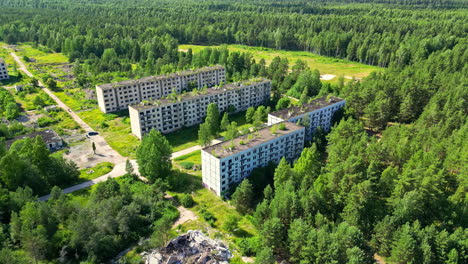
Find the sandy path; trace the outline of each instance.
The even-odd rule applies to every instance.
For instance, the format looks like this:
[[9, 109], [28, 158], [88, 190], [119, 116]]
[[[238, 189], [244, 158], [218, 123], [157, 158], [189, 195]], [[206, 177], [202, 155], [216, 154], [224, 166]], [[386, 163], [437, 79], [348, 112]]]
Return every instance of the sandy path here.
[[180, 214], [179, 218], [176, 221], [173, 225], [172, 228], [176, 228], [180, 225], [184, 223], [189, 221], [193, 221], [197, 219], [198, 218], [193, 211], [186, 209], [185, 207], [179, 206], [177, 208]]

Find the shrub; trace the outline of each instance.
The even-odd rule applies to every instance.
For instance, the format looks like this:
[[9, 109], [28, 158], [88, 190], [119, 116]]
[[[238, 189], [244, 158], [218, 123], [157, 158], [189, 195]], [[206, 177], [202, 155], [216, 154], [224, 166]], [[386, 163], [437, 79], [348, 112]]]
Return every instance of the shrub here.
[[101, 122], [100, 127], [103, 128], [107, 128], [110, 126], [105, 122]]
[[193, 168], [194, 164], [193, 162], [180, 162], [179, 165], [183, 168], [187, 170], [189, 170]]
[[195, 204], [195, 203], [191, 195], [189, 194], [181, 194], [179, 197], [179, 201], [182, 205], [183, 206], [187, 208], [193, 207]]
[[58, 121], [50, 117], [46, 116], [43, 117], [41, 117], [37, 120], [39, 127], [44, 127], [48, 126], [57, 122]]
[[238, 224], [240, 220], [240, 218], [234, 215], [229, 215], [227, 219], [224, 223], [223, 225], [223, 229], [227, 231], [232, 233], [233, 232], [238, 228]]
[[242, 254], [242, 255], [249, 256], [255, 256], [255, 255], [258, 251], [260, 247], [260, 239], [257, 237], [252, 237], [248, 238], [242, 238], [237, 240], [236, 243], [239, 247]]
[[205, 221], [206, 221], [213, 227], [216, 220], [217, 220], [215, 216], [210, 212], [206, 210], [206, 207], [202, 207], [200, 210], [200, 214]]

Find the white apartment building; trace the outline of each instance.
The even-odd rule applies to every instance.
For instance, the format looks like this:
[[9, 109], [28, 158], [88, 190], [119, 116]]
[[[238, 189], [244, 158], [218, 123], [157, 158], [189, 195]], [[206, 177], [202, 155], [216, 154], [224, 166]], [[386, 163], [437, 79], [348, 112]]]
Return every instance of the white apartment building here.
[[4, 59], [0, 58], [0, 80], [4, 80], [9, 79], [9, 76], [7, 68], [7, 64], [5, 63]]
[[268, 125], [272, 125], [280, 122], [287, 121], [295, 123], [300, 122], [300, 124], [306, 127], [306, 140], [311, 140], [313, 134], [318, 127], [320, 127], [326, 131], [329, 131], [331, 127], [331, 123], [334, 113], [345, 105], [345, 100], [337, 97], [322, 97], [301, 106], [294, 106], [274, 112], [268, 114]]
[[97, 85], [96, 88], [97, 99], [100, 110], [105, 113], [117, 111], [125, 109], [131, 104], [136, 104], [142, 101], [162, 98], [174, 92], [177, 93], [187, 90], [191, 87], [199, 88], [204, 86], [211, 87], [226, 81], [224, 66], [218, 65], [211, 67], [207, 67], [164, 75], [158, 76], [150, 76], [135, 80], [122, 81], [122, 82]]
[[238, 137], [232, 140], [222, 142], [206, 148], [201, 151], [202, 157], [202, 172], [203, 184], [219, 196], [222, 196], [228, 190], [230, 185], [241, 181], [245, 178], [249, 176], [254, 168], [267, 166], [271, 162], [278, 163], [283, 156], [289, 161], [295, 160], [300, 154], [304, 147], [305, 128], [290, 122], [282, 122], [273, 126], [267, 127], [252, 133]]
[[248, 107], [261, 105], [269, 101], [271, 88], [271, 81], [266, 79], [257, 79], [253, 80], [229, 84], [220, 87], [216, 87], [192, 91], [177, 95], [172, 95], [168, 97], [149, 102], [142, 102], [136, 105], [130, 105], [129, 109], [132, 131], [138, 138], [142, 138], [143, 135], [153, 129], [166, 133], [187, 127], [202, 123], [206, 115], [207, 107], [210, 103], [216, 103], [220, 112], [228, 110], [230, 106], [234, 106], [234, 112], [246, 110]]

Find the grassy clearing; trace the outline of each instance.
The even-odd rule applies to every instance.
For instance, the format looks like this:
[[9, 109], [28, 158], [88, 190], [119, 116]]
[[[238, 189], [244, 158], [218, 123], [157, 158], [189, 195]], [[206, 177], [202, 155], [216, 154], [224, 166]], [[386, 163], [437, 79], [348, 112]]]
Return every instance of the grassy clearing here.
[[68, 63], [68, 58], [64, 55], [60, 53], [56, 53], [50, 52], [49, 48], [43, 47], [33, 47], [32, 45], [28, 44], [22, 44], [24, 45], [20, 45], [17, 47], [18, 51], [17, 53], [20, 57], [25, 56], [26, 56], [35, 60], [35, 63], [39, 64]]
[[81, 130], [81, 128], [70, 115], [66, 112], [62, 110], [62, 111], [55, 112], [53, 116], [54, 119], [58, 121], [57, 123], [51, 126], [53, 128], [59, 131], [68, 130], [73, 130], [77, 129]]
[[195, 125], [195, 126], [188, 127], [171, 133], [165, 134], [166, 137], [173, 149], [173, 152], [179, 151], [188, 148], [198, 145], [198, 133], [199, 125]]
[[[368, 76], [373, 71], [379, 70], [381, 68], [351, 61], [322, 56], [308, 52], [300, 51], [286, 51], [260, 47], [254, 47], [242, 45], [226, 45], [229, 50], [233, 51], [248, 52], [252, 53], [254, 58], [257, 60], [264, 59], [268, 65], [276, 56], [289, 58], [290, 66], [294, 65], [297, 60], [300, 59], [306, 62], [310, 68], [319, 70], [323, 74], [333, 74], [337, 76], [347, 76], [361, 78]], [[187, 45], [180, 45], [178, 50], [186, 50], [190, 47], [195, 53], [207, 47], [221, 47], [219, 46], [209, 46]]]
[[104, 175], [112, 171], [114, 167], [114, 164], [110, 162], [102, 162], [91, 168], [81, 169], [80, 172], [80, 181], [86, 181], [94, 179]]
[[175, 162], [182, 170], [189, 171], [198, 175], [202, 172], [200, 171], [201, 167], [201, 150], [198, 150], [193, 152], [179, 157], [173, 160], [175, 161]]
[[197, 151], [192, 152], [188, 154], [184, 155], [174, 159], [175, 161], [179, 161], [192, 162], [195, 164], [201, 164], [201, 150], [197, 150]]
[[26, 111], [34, 110], [37, 108], [36, 107], [33, 103], [34, 98], [39, 95], [44, 94], [46, 94], [42, 91], [37, 92], [39, 93], [32, 93], [28, 94], [24, 93], [21, 97], [13, 88], [10, 92], [14, 97], [16, 102], [20, 104], [21, 108]]
[[97, 106], [97, 102], [96, 104], [94, 100], [88, 100], [84, 98], [84, 92], [77, 88], [73, 89], [68, 89], [65, 91], [54, 91], [54, 94], [63, 102], [74, 111], [78, 111], [93, 108]]
[[197, 150], [191, 153], [187, 154], [186, 154], [177, 158], [173, 159], [176, 161], [188, 161], [192, 162], [196, 164], [201, 164], [201, 150]]

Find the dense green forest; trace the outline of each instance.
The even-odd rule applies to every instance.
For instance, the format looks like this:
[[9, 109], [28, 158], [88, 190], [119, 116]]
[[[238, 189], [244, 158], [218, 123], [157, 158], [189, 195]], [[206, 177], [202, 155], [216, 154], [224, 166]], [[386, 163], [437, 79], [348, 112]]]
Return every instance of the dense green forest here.
[[[240, 239], [237, 243], [245, 255], [256, 256], [256, 263], [274, 263], [275, 259], [295, 263], [372, 263], [374, 253], [384, 257], [388, 263], [468, 263], [468, 33], [467, 1], [433, 0], [285, 1], [225, 0], [204, 1], [126, 0], [2, 0], [0, 4], [0, 40], [9, 44], [31, 42], [65, 54], [70, 58], [78, 85], [85, 88], [93, 84], [110, 81], [116, 75], [131, 78], [214, 64], [225, 64], [229, 81], [264, 75], [273, 80], [272, 109], [286, 107], [291, 101], [280, 98], [284, 93], [305, 101], [318, 96], [333, 94], [347, 99], [346, 111], [328, 135], [318, 135], [293, 165], [283, 161], [275, 168], [260, 168], [234, 192], [232, 202], [240, 212], [250, 214], [259, 232], [259, 236]], [[71, 202], [55, 190], [52, 200], [46, 203], [33, 202], [36, 184], [29, 180], [40, 180], [42, 185], [48, 188], [61, 183], [47, 176], [44, 160], [53, 158], [43, 153], [40, 141], [29, 151], [21, 143], [8, 152], [0, 143], [0, 157], [5, 167], [0, 167], [1, 199], [0, 263], [25, 263], [40, 258], [63, 264], [72, 260], [87, 260], [95, 264], [111, 258], [120, 250], [155, 230], [146, 229], [152, 222], [154, 227], [174, 217], [173, 208], [164, 202], [159, 184], [148, 186], [127, 176], [120, 182], [108, 182], [90, 195], [93, 202], [83, 205]], [[381, 66], [387, 69], [362, 79], [333, 84], [320, 82], [320, 69], [309, 69], [301, 60], [292, 65], [284, 58], [275, 58], [268, 66], [264, 60], [255, 61], [249, 53], [229, 52], [226, 48], [206, 49], [198, 53], [178, 51], [178, 43], [214, 45], [232, 43], [292, 50], [299, 50]], [[8, 117], [16, 113], [8, 93], [0, 93], [0, 116]], [[170, 170], [153, 163], [145, 163], [149, 179], [161, 177], [153, 170]], [[155, 160], [142, 150], [139, 159]], [[67, 165], [56, 159], [58, 170]], [[23, 174], [14, 168], [28, 168]], [[154, 134], [155, 140], [165, 141]]]

